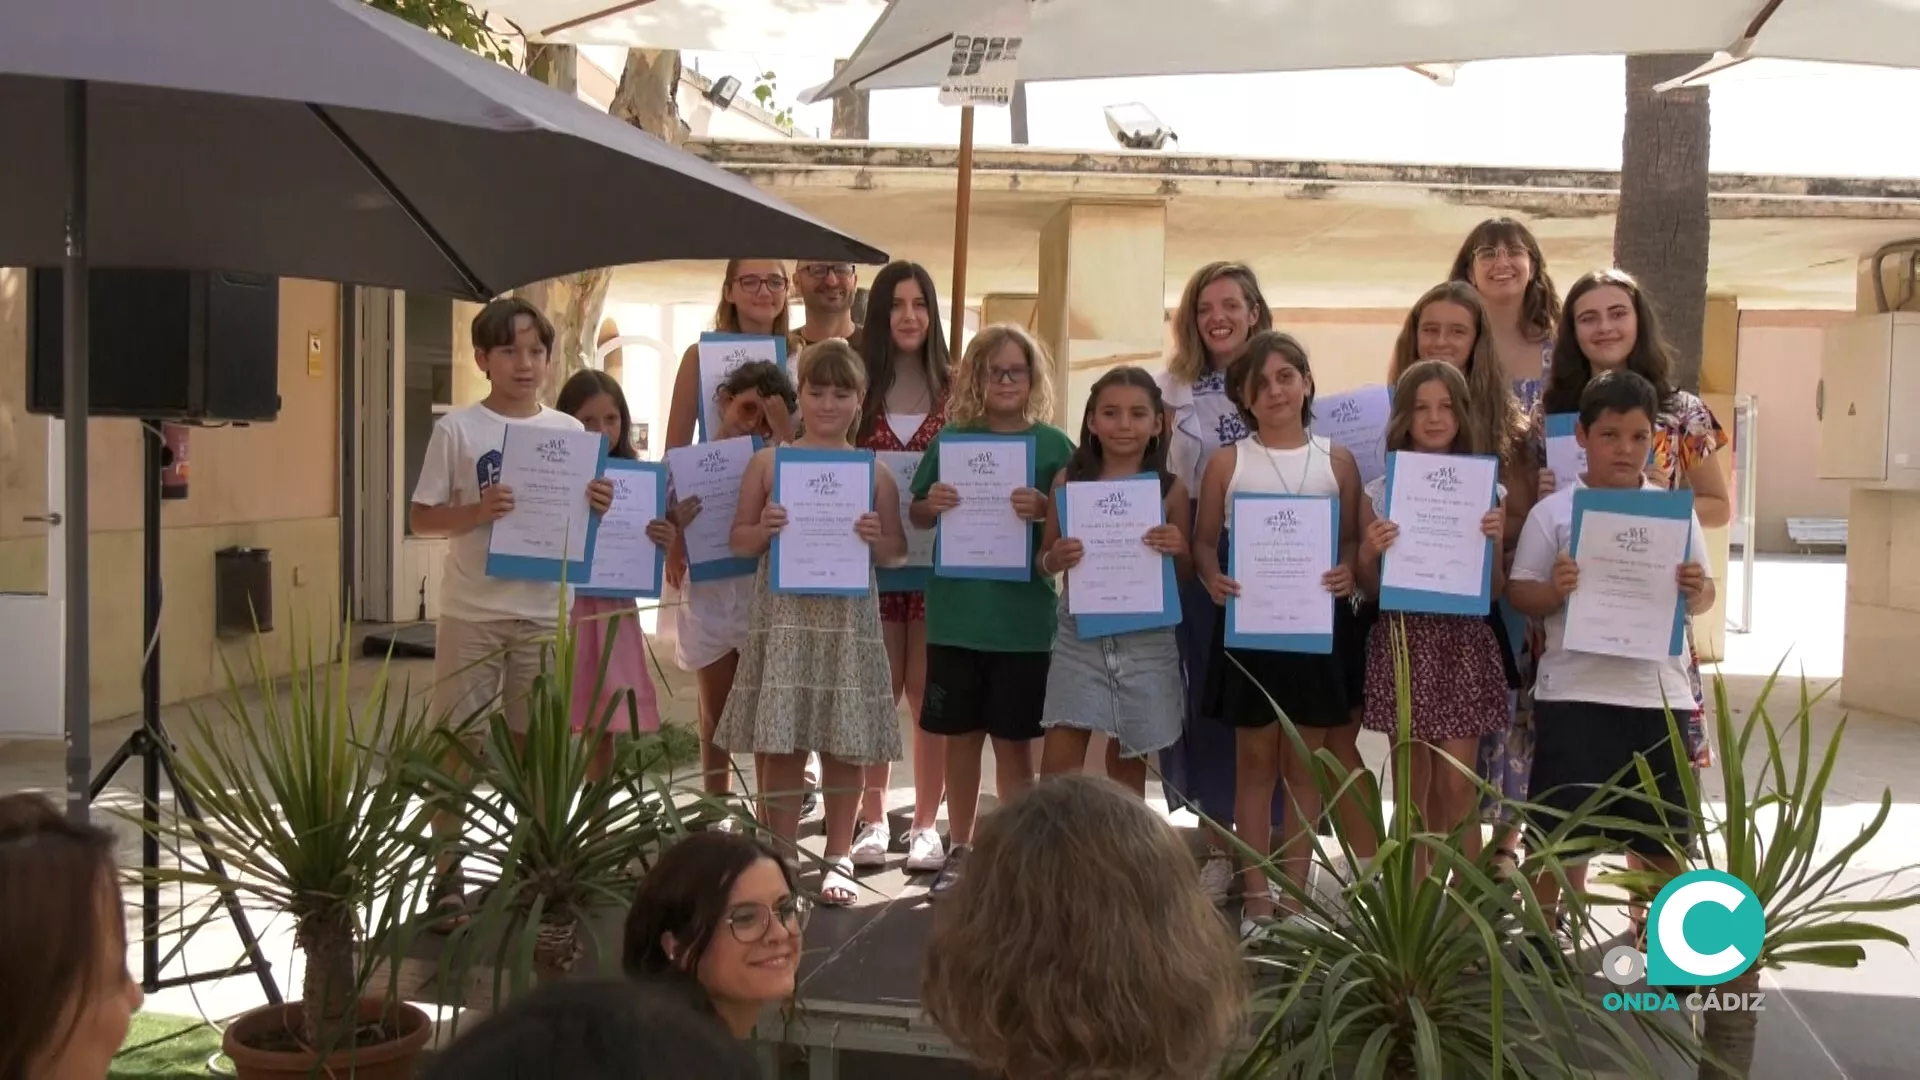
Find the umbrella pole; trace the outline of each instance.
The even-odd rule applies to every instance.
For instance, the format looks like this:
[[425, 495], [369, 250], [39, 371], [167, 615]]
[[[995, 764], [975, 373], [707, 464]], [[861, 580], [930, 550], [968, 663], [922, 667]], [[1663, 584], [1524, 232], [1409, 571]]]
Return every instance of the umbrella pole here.
[[969, 234], [974, 138], [974, 107], [962, 106], [958, 167], [951, 303], [950, 352], [953, 362], [957, 363], [960, 357], [965, 313], [967, 257]]
[[63, 363], [64, 505], [61, 512], [64, 531], [64, 613], [63, 714], [66, 748], [68, 817], [79, 824], [88, 821], [90, 776], [90, 671], [88, 461], [89, 375], [88, 216], [88, 119], [87, 82], [75, 80], [66, 85], [68, 201], [63, 270]]

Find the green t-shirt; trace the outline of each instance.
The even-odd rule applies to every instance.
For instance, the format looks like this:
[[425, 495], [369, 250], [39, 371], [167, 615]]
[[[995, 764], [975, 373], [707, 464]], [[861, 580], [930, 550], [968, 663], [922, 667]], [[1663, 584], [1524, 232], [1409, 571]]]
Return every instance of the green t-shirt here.
[[[926, 640], [931, 644], [993, 652], [1051, 652], [1055, 638], [1057, 594], [1054, 579], [1040, 575], [1036, 568], [1030, 581], [1013, 581], [953, 578], [932, 574], [925, 590]], [[1064, 432], [1043, 422], [1023, 431], [991, 434], [1031, 434], [1035, 439], [1035, 488], [1046, 493], [1053, 478], [1065, 465], [1075, 449]], [[912, 494], [915, 500], [925, 499], [933, 484], [939, 481], [939, 445], [947, 433], [989, 433], [985, 423], [949, 424], [930, 444], [913, 479]], [[1030, 527], [1031, 545], [1030, 559], [1036, 555], [1043, 527], [1037, 522]]]

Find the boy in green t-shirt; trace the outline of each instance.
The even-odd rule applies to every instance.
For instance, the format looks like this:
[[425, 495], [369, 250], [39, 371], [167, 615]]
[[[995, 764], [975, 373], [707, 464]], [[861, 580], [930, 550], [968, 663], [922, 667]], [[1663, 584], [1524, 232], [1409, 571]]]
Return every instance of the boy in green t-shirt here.
[[[993, 580], [932, 576], [925, 591], [927, 656], [926, 693], [919, 726], [927, 734], [948, 737], [946, 772], [950, 853], [930, 892], [937, 898], [956, 885], [977, 817], [983, 747], [992, 738], [996, 762], [996, 792], [1002, 804], [1017, 798], [1033, 785], [1033, 745], [1042, 735], [1041, 718], [1056, 627], [1057, 595], [1053, 578], [1032, 566], [1047, 508], [1044, 492], [1027, 486], [1012, 494], [1013, 509], [1029, 526], [1029, 577], [1025, 580]], [[1033, 338], [1015, 325], [995, 325], [982, 330], [970, 343], [956, 373], [950, 422], [929, 446], [913, 482], [910, 516], [916, 528], [934, 528], [940, 514], [960, 504], [957, 489], [939, 479], [941, 439], [964, 433], [1032, 436], [1035, 477], [1054, 477], [1074, 450], [1065, 432], [1037, 419], [1052, 414], [1047, 354]]]

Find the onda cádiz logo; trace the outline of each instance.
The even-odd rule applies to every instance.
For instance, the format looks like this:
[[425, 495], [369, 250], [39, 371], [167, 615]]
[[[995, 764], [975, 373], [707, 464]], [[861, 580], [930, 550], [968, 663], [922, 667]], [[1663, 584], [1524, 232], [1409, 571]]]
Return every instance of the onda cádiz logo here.
[[1716, 992], [1713, 988], [1745, 974], [1758, 959], [1765, 937], [1764, 910], [1750, 886], [1719, 870], [1701, 869], [1679, 875], [1664, 887], [1649, 909], [1646, 955], [1626, 944], [1608, 951], [1601, 971], [1608, 981], [1621, 988], [1633, 986], [1644, 974], [1647, 991], [1617, 991], [1606, 993], [1602, 1006], [1609, 1011], [1765, 1011], [1765, 993]]

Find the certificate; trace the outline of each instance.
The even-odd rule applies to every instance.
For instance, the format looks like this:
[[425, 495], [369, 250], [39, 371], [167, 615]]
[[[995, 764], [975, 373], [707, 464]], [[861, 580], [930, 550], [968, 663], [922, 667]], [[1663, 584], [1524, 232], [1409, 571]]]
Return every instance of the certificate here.
[[1382, 610], [1483, 616], [1490, 610], [1493, 543], [1482, 531], [1482, 519], [1496, 503], [1499, 460], [1491, 456], [1432, 454], [1398, 450], [1390, 455], [1386, 487], [1386, 519], [1399, 527], [1398, 536], [1382, 558], [1380, 606]]
[[908, 543], [908, 554], [905, 564], [899, 567], [882, 567], [875, 572], [882, 592], [907, 592], [924, 591], [932, 567], [936, 532], [932, 529], [919, 529], [912, 526], [909, 519], [909, 509], [912, 498], [912, 484], [924, 454], [919, 451], [877, 451], [875, 455], [877, 464], [893, 474], [899, 494], [901, 523]]
[[1322, 578], [1338, 561], [1340, 506], [1336, 497], [1243, 494], [1234, 496], [1229, 507], [1229, 576], [1241, 586], [1240, 596], [1227, 599], [1224, 637], [1226, 646], [1254, 650], [1328, 654], [1332, 652], [1336, 597], [1327, 591]]
[[772, 591], [796, 594], [853, 596], [867, 594], [872, 580], [872, 550], [855, 532], [856, 519], [873, 509], [875, 463], [871, 451], [839, 451], [780, 447], [774, 451], [772, 501], [787, 510], [787, 524], [772, 538], [770, 584]]
[[1014, 512], [1010, 497], [1018, 488], [1035, 486], [1035, 438], [1031, 435], [972, 434], [942, 434], [938, 439], [937, 477], [957, 490], [960, 504], [940, 515], [937, 528], [935, 574], [945, 577], [1027, 581], [1032, 579], [1032, 523], [1023, 520]]
[[760, 443], [749, 435], [666, 450], [666, 462], [676, 499], [700, 498], [701, 512], [682, 529], [688, 564], [688, 577], [695, 582], [754, 574], [758, 560], [734, 556], [729, 541], [745, 470]]
[[1558, 413], [1545, 416], [1545, 444], [1548, 469], [1554, 474], [1556, 491], [1574, 487], [1574, 482], [1586, 473], [1586, 452], [1579, 444], [1575, 433], [1578, 419], [1576, 413]]
[[1648, 490], [1600, 490], [1581, 488], [1574, 491], [1571, 554], [1580, 568], [1578, 586], [1568, 599], [1562, 644], [1567, 650], [1638, 659], [1665, 660], [1680, 655], [1684, 647], [1685, 608], [1676, 577], [1677, 568], [1687, 559], [1693, 528], [1692, 492]]
[[699, 421], [702, 441], [721, 429], [721, 419], [717, 397], [720, 386], [737, 368], [754, 361], [768, 361], [785, 371], [787, 367], [787, 343], [783, 337], [712, 332], [703, 332], [697, 345], [700, 397]]
[[1127, 480], [1067, 483], [1054, 493], [1061, 535], [1082, 541], [1083, 560], [1066, 574], [1069, 611], [1075, 618], [1078, 635], [1083, 639], [1178, 625], [1181, 613], [1171, 557], [1145, 546], [1144, 533], [1165, 522], [1159, 477], [1149, 473]]
[[1385, 436], [1391, 413], [1391, 389], [1384, 385], [1371, 385], [1346, 393], [1321, 397], [1316, 402], [1312, 432], [1348, 449], [1354, 456], [1362, 484], [1384, 475], [1386, 470]]
[[664, 552], [645, 533], [650, 523], [665, 516], [667, 478], [664, 464], [609, 457], [604, 474], [614, 485], [613, 502], [598, 524], [589, 578], [577, 592], [582, 595], [657, 600], [661, 591]]
[[588, 504], [587, 485], [602, 474], [608, 451], [606, 438], [597, 432], [553, 428], [528, 424], [507, 424], [498, 481], [509, 488], [515, 508], [492, 524], [485, 571], [487, 576], [506, 579], [580, 582], [589, 576], [598, 520]]

